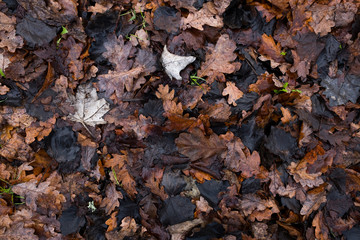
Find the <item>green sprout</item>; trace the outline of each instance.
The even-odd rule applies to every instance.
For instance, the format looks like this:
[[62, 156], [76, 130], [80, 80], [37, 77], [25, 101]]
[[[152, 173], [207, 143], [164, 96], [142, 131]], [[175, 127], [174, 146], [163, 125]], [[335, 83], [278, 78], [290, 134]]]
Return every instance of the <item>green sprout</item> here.
[[5, 79], [5, 75], [1, 68], [0, 69], [0, 73], [1, 77], [4, 77]]
[[287, 53], [283, 51], [282, 50], [280, 54], [283, 56], [285, 56]]
[[61, 40], [62, 40], [62, 36], [68, 33], [68, 30], [63, 26], [62, 25], [62, 30], [60, 34], [60, 38], [58, 39], [56, 43], [57, 44], [57, 48], [58, 47]]
[[122, 186], [121, 185], [118, 180], [117, 177], [116, 173], [114, 169], [115, 168], [112, 168], [112, 172], [116, 183], [118, 186]]
[[341, 44], [339, 45], [339, 49], [342, 49], [343, 48]]
[[12, 204], [16, 205], [20, 205], [25, 203], [23, 202], [19, 203], [15, 203], [14, 200], [14, 198], [17, 198], [24, 199], [24, 197], [16, 195], [12, 190], [12, 187], [10, 183], [1, 178], [0, 179], [0, 180], [4, 182], [5, 183], [11, 187], [4, 188], [6, 187], [0, 187], [0, 195], [4, 194], [11, 195], [11, 200]]
[[275, 95], [276, 94], [279, 94], [283, 92], [286, 93], [295, 92], [302, 93], [302, 91], [298, 89], [289, 89], [288, 86], [289, 83], [287, 82], [285, 82], [282, 87], [282, 88], [278, 90], [274, 90]]
[[[130, 14], [131, 14], [131, 19], [130, 17], [129, 22], [133, 21], [135, 20], [137, 16], [136, 17], [136, 13], [135, 9], [132, 9], [128, 11], [120, 15], [120, 16], [124, 16]], [[140, 10], [141, 20], [141, 25], [140, 23], [141, 29], [145, 29], [147, 23], [146, 22], [144, 13]], [[143, 40], [139, 38], [139, 37], [134, 34], [131, 34], [124, 37], [129, 40], [130, 40], [130, 37], [133, 36], [141, 40]], [[144, 31], [147, 33], [147, 30]]]
[[198, 81], [199, 80], [204, 81], [202, 82], [206, 82], [206, 79], [205, 79], [201, 77], [196, 76], [196, 73], [190, 76], [191, 84], [192, 85], [197, 85], [203, 89], [204, 91], [204, 89]]
[[92, 201], [88, 203], [88, 209], [92, 212], [93, 212], [97, 209], [96, 208], [94, 204], [94, 201]]

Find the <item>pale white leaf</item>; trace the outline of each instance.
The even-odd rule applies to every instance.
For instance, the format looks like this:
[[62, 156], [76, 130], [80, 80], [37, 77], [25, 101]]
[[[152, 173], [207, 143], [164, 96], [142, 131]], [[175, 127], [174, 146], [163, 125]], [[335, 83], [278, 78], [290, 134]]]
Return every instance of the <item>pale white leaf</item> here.
[[170, 53], [167, 49], [166, 45], [165, 44], [161, 57], [161, 61], [166, 73], [167, 73], [170, 78], [174, 78], [178, 80], [182, 80], [182, 78], [180, 75], [180, 73], [186, 66], [195, 61], [196, 58], [192, 56], [181, 56]]
[[79, 86], [76, 96], [77, 97], [71, 96], [72, 103], [75, 109], [75, 113], [68, 116], [70, 120], [79, 122], [90, 126], [94, 126], [98, 124], [104, 124], [107, 122], [101, 117], [108, 112], [110, 108], [109, 105], [105, 99], [98, 99], [97, 93], [95, 88], [90, 84], [86, 84], [88, 85], [83, 85]]

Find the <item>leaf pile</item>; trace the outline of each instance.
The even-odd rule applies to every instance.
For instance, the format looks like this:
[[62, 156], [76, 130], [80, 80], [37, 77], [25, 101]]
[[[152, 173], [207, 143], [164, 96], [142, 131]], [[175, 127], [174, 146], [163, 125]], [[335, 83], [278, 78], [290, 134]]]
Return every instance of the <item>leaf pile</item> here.
[[43, 1], [8, 0], [0, 2], [0, 218], [0, 239], [300, 239], [359, 239], [360, 203], [360, 2], [355, 0], [291, 1], [275, 0], [263, 1], [229, 0], [198, 1], [194, 0], [140, 1], [135, 0], [113, 1], [75, 1], [65, 0]]

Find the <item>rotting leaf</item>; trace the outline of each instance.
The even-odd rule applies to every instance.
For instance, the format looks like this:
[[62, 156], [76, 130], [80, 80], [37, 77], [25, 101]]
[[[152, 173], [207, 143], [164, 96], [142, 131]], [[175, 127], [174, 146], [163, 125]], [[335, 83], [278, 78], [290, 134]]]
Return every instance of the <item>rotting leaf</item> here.
[[193, 161], [200, 159], [209, 158], [215, 155], [220, 155], [226, 148], [224, 143], [216, 134], [212, 134], [208, 139], [200, 129], [196, 128], [190, 133], [181, 133], [175, 141], [180, 153], [188, 157]]
[[86, 129], [87, 128], [85, 125], [93, 126], [93, 127], [99, 124], [104, 124], [107, 122], [101, 117], [110, 110], [109, 103], [104, 99], [98, 99], [97, 93], [95, 88], [90, 84], [86, 84], [88, 85], [83, 85], [79, 86], [76, 96], [77, 97], [71, 96], [72, 103], [75, 109], [75, 114], [71, 114], [68, 116], [70, 120], [76, 121], [82, 123]]
[[[221, 18], [218, 14], [218, 10], [214, 8], [216, 7], [215, 6], [213, 2], [206, 2], [203, 6], [199, 11], [191, 12], [186, 18], [182, 18], [181, 27], [182, 29], [186, 29], [192, 27], [199, 30], [203, 31], [204, 30], [203, 25], [207, 24], [206, 25], [218, 28], [221, 28], [223, 25], [222, 16]], [[222, 6], [218, 9], [220, 10], [222, 8], [226, 8], [229, 3], [228, 1], [220, 1], [222, 5], [226, 5], [227, 6]]]
[[162, 64], [165, 69], [165, 71], [170, 78], [174, 78], [177, 80], [182, 80], [182, 78], [180, 75], [180, 73], [186, 66], [195, 61], [196, 58], [192, 56], [181, 56], [170, 53], [167, 49], [166, 45], [165, 45], [161, 56], [161, 60]]
[[226, 84], [226, 88], [223, 90], [222, 95], [224, 96], [229, 95], [228, 99], [228, 103], [234, 105], [232, 106], [237, 106], [236, 101], [242, 97], [243, 96], [243, 92], [237, 88], [235, 84], [233, 82], [227, 81]]
[[209, 78], [207, 80], [210, 85], [214, 80], [218, 78], [223, 82], [225, 78], [223, 74], [225, 73], [228, 74], [232, 73], [240, 69], [241, 63], [233, 61], [238, 57], [234, 52], [236, 48], [236, 43], [230, 39], [229, 35], [225, 34], [220, 36], [215, 46], [211, 45], [208, 47], [205, 61], [202, 65], [198, 72], [198, 77], [203, 77], [208, 76]]
[[321, 81], [321, 85], [327, 89], [322, 93], [328, 98], [331, 107], [345, 104], [349, 101], [356, 103], [357, 99], [360, 95], [360, 82], [358, 81], [358, 77], [354, 75], [346, 74], [339, 70], [336, 78], [332, 78], [328, 76]]

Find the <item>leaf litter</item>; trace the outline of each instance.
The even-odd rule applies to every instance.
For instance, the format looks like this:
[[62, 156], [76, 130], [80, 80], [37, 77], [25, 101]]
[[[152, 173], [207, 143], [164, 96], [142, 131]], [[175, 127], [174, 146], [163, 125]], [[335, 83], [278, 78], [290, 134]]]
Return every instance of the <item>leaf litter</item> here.
[[86, 1], [79, 6], [73, 1], [19, 1], [0, 2], [0, 74], [0, 200], [1, 204], [0, 239], [113, 239], [331, 239], [354, 238], [358, 237], [360, 176], [359, 172], [360, 140], [359, 96], [360, 92], [359, 3], [355, 1], [243, 1], [239, 0], [219, 1], [135, 1]]

